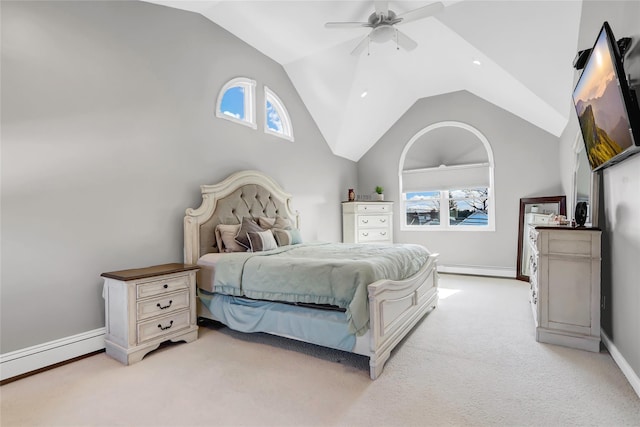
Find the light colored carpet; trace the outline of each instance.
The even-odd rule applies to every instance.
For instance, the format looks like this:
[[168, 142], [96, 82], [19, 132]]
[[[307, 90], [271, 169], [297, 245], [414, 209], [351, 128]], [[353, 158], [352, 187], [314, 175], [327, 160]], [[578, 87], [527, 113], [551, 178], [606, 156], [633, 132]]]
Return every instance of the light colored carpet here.
[[640, 425], [640, 400], [606, 351], [598, 354], [535, 342], [532, 316], [527, 300], [528, 284], [512, 280], [449, 275], [441, 275], [442, 297], [439, 307], [423, 320], [393, 354], [379, 380], [369, 380], [367, 358], [265, 335], [244, 335], [220, 326], [201, 327], [199, 339], [193, 343], [168, 345], [147, 356], [142, 362], [126, 367], [101, 354], [1, 386], [1, 426], [61, 425], [74, 426], [102, 425], [241, 426], [301, 426], [310, 425], [391, 426], [465, 425], [482, 426], [607, 426]]

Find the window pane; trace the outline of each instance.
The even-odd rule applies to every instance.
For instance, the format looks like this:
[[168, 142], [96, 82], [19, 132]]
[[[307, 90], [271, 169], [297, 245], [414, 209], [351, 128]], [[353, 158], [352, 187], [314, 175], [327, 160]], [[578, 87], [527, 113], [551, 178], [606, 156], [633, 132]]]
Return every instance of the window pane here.
[[245, 120], [244, 95], [244, 88], [240, 86], [234, 86], [225, 91], [221, 102], [220, 109], [222, 113], [236, 118], [241, 120]]
[[270, 130], [280, 133], [283, 133], [283, 129], [279, 113], [274, 107], [272, 103], [266, 100], [266, 109], [267, 125]]
[[432, 191], [428, 192], [419, 192], [407, 193], [405, 194], [406, 200], [406, 225], [414, 225], [435, 226], [440, 224], [440, 192], [436, 191]]
[[449, 190], [449, 224], [452, 226], [462, 225], [467, 226], [488, 226], [488, 188], [475, 188], [471, 189]]

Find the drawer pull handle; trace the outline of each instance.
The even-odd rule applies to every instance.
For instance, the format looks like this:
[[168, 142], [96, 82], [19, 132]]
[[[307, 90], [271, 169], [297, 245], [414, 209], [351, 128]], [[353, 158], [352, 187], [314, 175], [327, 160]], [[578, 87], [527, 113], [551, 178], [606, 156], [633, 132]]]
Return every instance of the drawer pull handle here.
[[385, 232], [380, 232], [381, 235], [384, 236], [388, 233]]
[[171, 307], [172, 303], [172, 300], [170, 300], [168, 304], [169, 305], [163, 306], [162, 307], [160, 303], [157, 304], [157, 307], [161, 309], [162, 311], [162, 309], [166, 309], [170, 307]]
[[363, 236], [367, 236], [370, 234], [367, 232], [363, 232]]
[[362, 223], [367, 224], [368, 223], [368, 219], [362, 219]]
[[168, 284], [164, 284], [163, 287], [165, 289], [166, 289], [170, 286]]
[[173, 324], [173, 320], [171, 320], [169, 325], [165, 327], [164, 327], [160, 324], [157, 325], [159, 329], [163, 330], [163, 331], [171, 328]]
[[386, 221], [386, 219], [380, 219], [381, 224], [382, 223], [385, 223]]

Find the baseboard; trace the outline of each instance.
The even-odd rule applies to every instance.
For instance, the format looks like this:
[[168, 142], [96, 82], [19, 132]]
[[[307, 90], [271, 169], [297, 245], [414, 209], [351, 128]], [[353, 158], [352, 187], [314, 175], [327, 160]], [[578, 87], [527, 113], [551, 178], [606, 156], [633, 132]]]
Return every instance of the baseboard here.
[[437, 270], [438, 272], [445, 273], [462, 274], [484, 276], [515, 278], [516, 276], [516, 269], [514, 268], [483, 266], [461, 265], [438, 265]]
[[104, 327], [83, 333], [0, 355], [0, 380], [4, 380], [49, 366], [90, 353], [100, 350], [105, 348], [104, 338], [107, 330]]
[[611, 355], [613, 359], [621, 370], [638, 396], [640, 398], [640, 378], [633, 369], [627, 362], [623, 355], [619, 351], [615, 345], [610, 339], [605, 332], [601, 331], [601, 335], [602, 341]]

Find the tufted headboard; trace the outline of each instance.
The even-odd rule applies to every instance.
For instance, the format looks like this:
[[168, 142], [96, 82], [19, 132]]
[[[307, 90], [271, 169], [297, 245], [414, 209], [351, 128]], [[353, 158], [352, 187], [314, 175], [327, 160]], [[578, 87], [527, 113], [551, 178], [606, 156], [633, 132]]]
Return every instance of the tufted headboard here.
[[260, 172], [251, 170], [234, 173], [218, 184], [201, 186], [202, 200], [201, 206], [196, 209], [188, 208], [184, 220], [184, 263], [189, 264], [196, 264], [200, 256], [212, 252], [217, 252], [215, 236], [215, 227], [219, 224], [240, 224], [244, 216], [256, 219], [260, 217], [267, 217], [274, 218], [278, 216], [289, 219], [299, 228], [298, 212], [293, 212], [290, 205], [291, 195], [285, 192], [274, 180]]

